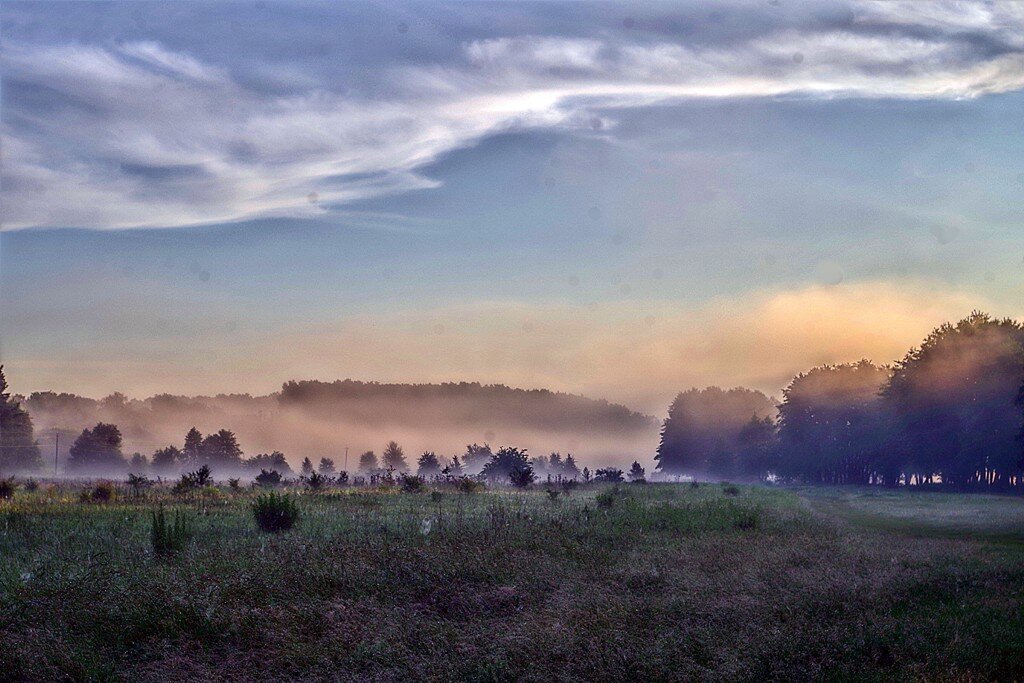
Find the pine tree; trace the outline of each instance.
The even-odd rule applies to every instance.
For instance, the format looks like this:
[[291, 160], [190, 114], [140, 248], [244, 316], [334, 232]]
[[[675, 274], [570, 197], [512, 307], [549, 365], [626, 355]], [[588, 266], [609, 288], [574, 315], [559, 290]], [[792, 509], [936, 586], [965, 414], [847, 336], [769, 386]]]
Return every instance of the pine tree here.
[[0, 365], [0, 472], [16, 471], [21, 472], [38, 470], [43, 465], [39, 449], [34, 439], [32, 420], [28, 413], [21, 407], [19, 402], [11, 398], [2, 365]]
[[392, 468], [399, 472], [408, 470], [408, 466], [404, 456], [403, 449], [394, 441], [390, 441], [387, 445], [383, 453], [383, 463], [386, 468]]
[[359, 471], [365, 474], [372, 473], [373, 471], [378, 469], [379, 465], [377, 457], [373, 451], [369, 451], [362, 453], [359, 459]]
[[301, 470], [302, 476], [308, 477], [313, 473], [314, 467], [312, 462], [309, 457], [305, 457], [301, 464]]
[[441, 470], [440, 462], [436, 454], [430, 451], [426, 451], [418, 458], [418, 475], [427, 478], [437, 476]]
[[202, 450], [204, 438], [197, 428], [193, 426], [186, 435], [184, 445], [180, 453], [180, 459], [188, 466], [196, 465], [202, 458]]

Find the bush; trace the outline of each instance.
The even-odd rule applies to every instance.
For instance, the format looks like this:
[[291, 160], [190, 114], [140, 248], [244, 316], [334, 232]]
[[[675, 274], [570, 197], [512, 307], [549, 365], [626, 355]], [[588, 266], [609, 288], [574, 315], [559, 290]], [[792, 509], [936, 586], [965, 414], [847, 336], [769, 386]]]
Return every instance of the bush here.
[[327, 487], [330, 481], [330, 477], [315, 471], [311, 471], [308, 476], [305, 477], [305, 483], [309, 490], [314, 492], [322, 490]]
[[228, 483], [229, 489], [234, 492], [241, 490], [240, 479], [238, 478], [229, 478]]
[[430, 497], [432, 502], [436, 503], [440, 503], [444, 498], [444, 494], [440, 491], [431, 491]]
[[39, 484], [34, 479], [30, 479], [25, 483], [24, 487], [27, 492], [36, 492], [39, 488]]
[[562, 492], [562, 491], [557, 489], [551, 488], [547, 488], [545, 491], [552, 502], [556, 502]]
[[612, 467], [611, 467], [597, 469], [594, 476], [594, 481], [600, 481], [604, 482], [617, 483], [624, 481], [624, 474], [621, 469]]
[[0, 499], [10, 499], [13, 497], [16, 487], [14, 476], [6, 479], [0, 479]]
[[174, 494], [183, 493], [208, 486], [212, 484], [212, 473], [210, 469], [207, 465], [203, 465], [195, 471], [183, 474], [173, 489]]
[[731, 485], [724, 485], [722, 489], [723, 494], [729, 496], [736, 496], [740, 495], [740, 490], [737, 486], [729, 484]]
[[691, 481], [690, 484], [690, 488], [693, 489], [698, 489], [700, 486], [700, 482], [696, 481]]
[[272, 488], [281, 484], [281, 474], [275, 470], [269, 470], [261, 469], [260, 474], [257, 475], [254, 480], [257, 485], [264, 488]]
[[252, 508], [255, 520], [260, 529], [265, 532], [278, 533], [292, 528], [299, 518], [299, 509], [293, 498], [289, 495], [273, 492], [259, 495], [252, 503]]
[[455, 486], [459, 492], [467, 494], [472, 494], [485, 489], [485, 485], [481, 482], [467, 475], [459, 476], [455, 481]]
[[615, 498], [615, 494], [614, 490], [610, 490], [599, 493], [595, 498], [595, 501], [598, 507], [606, 509], [611, 508], [614, 504]]
[[154, 485], [154, 481], [143, 475], [140, 475], [129, 473], [127, 482], [132, 491], [133, 496], [138, 497], [142, 495], [144, 491], [152, 487]]
[[111, 501], [114, 497], [114, 488], [109, 482], [101, 482], [94, 487], [90, 495], [91, 501], [103, 503]]
[[151, 542], [154, 553], [158, 558], [167, 558], [183, 550], [191, 537], [192, 533], [191, 526], [180, 510], [175, 510], [173, 519], [169, 520], [162, 505], [157, 509], [152, 511]]
[[399, 477], [400, 486], [402, 491], [408, 493], [417, 493], [423, 491], [425, 488], [425, 478], [419, 475], [405, 474], [401, 474]]
[[339, 471], [336, 477], [336, 482], [338, 486], [344, 486], [348, 485], [349, 481], [349, 475], [347, 471]]
[[509, 477], [511, 484], [517, 488], [527, 488], [536, 480], [536, 476], [534, 472], [533, 467], [529, 464], [518, 464], [513, 466], [509, 473]]

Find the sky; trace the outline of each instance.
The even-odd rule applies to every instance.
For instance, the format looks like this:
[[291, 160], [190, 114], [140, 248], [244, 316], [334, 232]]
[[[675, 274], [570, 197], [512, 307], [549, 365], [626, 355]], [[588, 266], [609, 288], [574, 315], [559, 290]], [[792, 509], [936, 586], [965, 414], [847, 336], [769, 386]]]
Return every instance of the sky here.
[[1001, 317], [1024, 315], [1024, 3], [863, 2], [623, 3], [301, 3], [271, 2], [4, 2], [0, 7], [0, 131], [3, 137], [0, 250], [0, 355], [15, 391], [69, 390], [86, 395], [276, 391], [288, 379], [497, 382], [570, 391], [615, 400], [661, 416], [674, 393], [696, 385], [749, 386], [777, 395], [795, 373], [825, 362], [893, 362], [935, 326], [981, 308]]

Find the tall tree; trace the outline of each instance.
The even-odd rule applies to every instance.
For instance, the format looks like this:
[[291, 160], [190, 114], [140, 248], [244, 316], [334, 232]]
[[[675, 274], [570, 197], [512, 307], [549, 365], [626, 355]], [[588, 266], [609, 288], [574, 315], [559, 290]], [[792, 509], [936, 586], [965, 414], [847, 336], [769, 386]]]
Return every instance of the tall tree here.
[[479, 445], [475, 443], [467, 446], [466, 451], [463, 457], [463, 465], [468, 474], [478, 474], [491, 459], [493, 455], [492, 450], [489, 444]]
[[359, 471], [363, 473], [371, 473], [379, 468], [378, 458], [373, 451], [367, 451], [360, 455], [359, 462]]
[[238, 443], [237, 438], [233, 432], [222, 428], [217, 433], [206, 436], [203, 440], [200, 449], [200, 460], [212, 468], [239, 468], [243, 465], [242, 458], [243, 452]]
[[389, 441], [383, 452], [383, 461], [384, 467], [393, 469], [400, 472], [408, 470], [408, 465], [405, 459], [403, 449], [394, 441]]
[[528, 467], [532, 473], [526, 449], [521, 449], [514, 447], [502, 447], [495, 453], [484, 467], [482, 473], [485, 477], [493, 482], [506, 482], [513, 470], [524, 470]]
[[1021, 479], [1019, 434], [1021, 418], [1016, 402], [1024, 379], [1024, 327], [1009, 319], [998, 320], [976, 311], [957, 323], [942, 325], [926, 337], [920, 347], [911, 350], [895, 367], [892, 378], [884, 392], [885, 401], [894, 418], [897, 430], [896, 439], [903, 447], [907, 458], [905, 473], [916, 481], [937, 481], [956, 486], [984, 485], [1005, 486]]
[[873, 484], [879, 474], [878, 462], [882, 448], [880, 424], [880, 393], [889, 378], [889, 370], [862, 359], [857, 363], [819, 366], [797, 376], [784, 391], [784, 400], [779, 410], [780, 475], [810, 483], [835, 484]]
[[29, 472], [37, 470], [43, 465], [39, 449], [34, 439], [33, 424], [30, 416], [10, 394], [2, 365], [0, 365], [0, 473], [13, 472]]
[[70, 449], [67, 465], [69, 471], [83, 473], [89, 472], [108, 473], [125, 470], [127, 464], [121, 452], [122, 436], [116, 425], [99, 422], [94, 428], [83, 430]]
[[436, 454], [431, 451], [425, 451], [418, 459], [417, 464], [418, 468], [416, 473], [420, 476], [428, 478], [436, 476], [441, 473], [441, 467], [440, 462]]
[[332, 476], [336, 473], [336, 468], [334, 460], [329, 458], [323, 457], [320, 461], [318, 467], [319, 473], [328, 476]]
[[761, 418], [773, 416], [777, 409], [772, 401], [761, 392], [743, 388], [726, 390], [716, 387], [709, 387], [703, 390], [694, 388], [677, 395], [670, 407], [662, 430], [661, 439], [655, 458], [658, 470], [671, 474], [709, 475], [728, 476], [732, 471], [738, 444], [739, 433], [752, 417]]
[[178, 469], [181, 458], [181, 451], [176, 447], [171, 445], [154, 452], [151, 461], [152, 468], [156, 473], [163, 474], [169, 474], [174, 472]]
[[202, 458], [202, 451], [204, 438], [197, 428], [193, 426], [186, 435], [183, 448], [180, 453], [180, 459], [188, 466], [197, 466]]

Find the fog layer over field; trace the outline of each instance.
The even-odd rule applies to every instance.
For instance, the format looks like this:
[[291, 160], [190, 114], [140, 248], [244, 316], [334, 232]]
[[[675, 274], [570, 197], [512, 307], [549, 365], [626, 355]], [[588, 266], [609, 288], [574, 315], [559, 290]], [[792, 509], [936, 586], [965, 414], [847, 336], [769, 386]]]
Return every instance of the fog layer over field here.
[[575, 454], [582, 464], [627, 466], [633, 459], [649, 460], [658, 442], [658, 421], [620, 405], [569, 394], [470, 383], [421, 385], [346, 382], [288, 382], [279, 393], [255, 397], [245, 394], [192, 397], [160, 395], [140, 400], [116, 394], [100, 399], [42, 391], [29, 395], [23, 404], [31, 414], [46, 462], [53, 463], [55, 430], [60, 431], [59, 459], [62, 470], [69, 446], [81, 430], [102, 422], [117, 424], [124, 438], [123, 453], [139, 452], [148, 456], [167, 445], [181, 446], [186, 432], [193, 426], [205, 434], [225, 428], [235, 432], [246, 456], [282, 450], [294, 468], [306, 456], [315, 461], [322, 457], [332, 458], [340, 469], [345, 467], [345, 448], [349, 450], [348, 469], [355, 470], [359, 454], [370, 449], [379, 454], [388, 440], [397, 440], [412, 459], [426, 449], [448, 456], [464, 453], [467, 444], [516, 445], [537, 456], [553, 451]]

